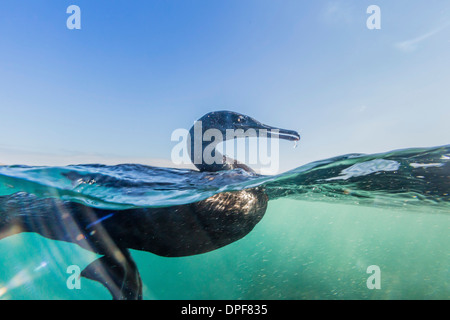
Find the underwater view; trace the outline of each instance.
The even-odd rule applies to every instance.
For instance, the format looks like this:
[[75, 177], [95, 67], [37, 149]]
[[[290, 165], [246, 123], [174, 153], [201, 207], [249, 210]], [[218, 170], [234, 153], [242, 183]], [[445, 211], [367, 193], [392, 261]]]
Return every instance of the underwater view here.
[[[188, 257], [162, 257], [139, 251], [131, 252], [141, 272], [144, 299], [446, 299], [450, 297], [449, 274], [450, 259], [448, 250], [450, 224], [449, 209], [450, 145], [435, 148], [407, 149], [372, 155], [352, 154], [312, 163], [276, 176], [251, 175], [239, 169], [211, 173], [133, 165], [83, 165], [59, 167], [0, 166], [0, 209], [4, 209], [9, 198], [28, 193], [41, 197], [52, 197], [112, 211], [136, 208], [163, 207], [201, 201], [218, 193], [262, 187], [270, 199], [265, 216], [248, 236], [232, 244], [209, 253]], [[109, 293], [97, 283], [83, 278], [80, 290], [69, 290], [66, 285], [68, 265], [78, 265], [83, 268], [97, 256], [74, 245], [45, 239], [35, 234], [20, 234], [1, 240], [1, 256], [4, 257], [0, 272], [7, 281], [0, 288], [2, 299], [109, 299]], [[366, 284], [368, 276], [366, 268], [376, 264], [381, 270], [381, 290], [369, 290]], [[40, 215], [39, 208], [33, 207], [31, 215]]]
[[450, 300], [450, 50], [450, 1], [442, 0], [428, 2], [345, 0], [214, 0], [127, 1], [75, 0], [71, 1], [1, 0], [0, 13], [0, 300], [144, 300], [181, 315], [213, 315], [213, 309], [195, 309], [203, 303], [220, 308], [223, 301], [238, 306], [256, 306], [230, 310], [241, 315], [259, 312], [277, 312], [275, 304], [305, 300]]

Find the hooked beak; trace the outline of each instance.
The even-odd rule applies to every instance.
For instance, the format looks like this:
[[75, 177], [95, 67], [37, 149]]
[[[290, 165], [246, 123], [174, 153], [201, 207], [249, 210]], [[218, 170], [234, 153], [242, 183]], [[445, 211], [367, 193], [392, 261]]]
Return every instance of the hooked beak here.
[[[300, 140], [300, 136], [299, 133], [293, 130], [282, 129], [280, 128], [272, 127], [270, 130], [270, 135], [268, 132], [268, 136], [290, 141], [298, 141]], [[278, 134], [277, 135], [276, 130], [278, 130]]]
[[238, 121], [233, 123], [233, 127], [237, 129], [242, 129], [246, 131], [250, 129], [255, 130], [257, 137], [274, 138], [297, 142], [300, 140], [300, 136], [297, 131], [285, 129], [267, 125], [262, 123], [251, 117], [247, 117], [244, 122]]
[[293, 130], [289, 130], [271, 126], [259, 123], [251, 128], [259, 130], [265, 129], [267, 132], [267, 138], [271, 138], [272, 137], [285, 140], [292, 141], [298, 141], [300, 140], [300, 136], [298, 132]]

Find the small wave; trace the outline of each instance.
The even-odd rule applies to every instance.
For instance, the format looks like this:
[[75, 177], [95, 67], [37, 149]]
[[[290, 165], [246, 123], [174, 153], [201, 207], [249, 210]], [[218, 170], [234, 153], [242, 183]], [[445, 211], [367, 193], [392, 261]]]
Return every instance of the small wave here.
[[154, 167], [136, 164], [128, 164], [109, 166], [99, 164], [75, 165], [58, 167], [0, 166], [0, 196], [5, 197], [21, 192], [31, 193], [39, 197], [53, 197], [82, 203], [86, 205], [106, 209], [120, 209], [169, 206], [189, 203], [199, 201], [221, 192], [242, 190], [259, 186], [264, 188], [270, 199], [285, 197], [316, 201], [339, 201], [358, 204], [373, 204], [391, 206], [403, 206], [407, 204], [448, 206], [450, 201], [450, 168], [449, 161], [450, 145], [440, 147], [407, 149], [372, 155], [350, 154], [314, 162], [275, 176], [265, 176], [250, 174], [240, 169], [211, 173], [180, 169]]

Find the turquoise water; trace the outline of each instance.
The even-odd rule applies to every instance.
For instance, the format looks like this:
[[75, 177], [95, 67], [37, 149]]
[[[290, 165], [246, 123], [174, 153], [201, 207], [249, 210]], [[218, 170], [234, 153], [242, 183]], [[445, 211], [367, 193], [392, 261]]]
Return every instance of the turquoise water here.
[[[450, 146], [432, 148], [410, 149], [372, 155], [348, 155], [316, 162], [276, 176], [266, 177], [251, 175], [238, 171], [212, 174], [191, 172], [187, 170], [153, 168], [136, 165], [109, 166], [91, 165], [60, 167], [28, 167], [18, 166], [0, 167], [0, 196], [5, 198], [17, 192], [33, 193], [41, 197], [55, 197], [101, 208], [121, 209], [182, 204], [204, 199], [218, 192], [238, 190], [259, 185], [264, 187], [270, 199], [266, 215], [250, 234], [235, 243], [209, 253], [181, 258], [163, 258], [147, 252], [131, 251], [140, 271], [144, 286], [144, 299], [450, 299], [449, 202]], [[0, 240], [0, 299], [110, 299], [110, 294], [98, 283], [82, 278], [80, 290], [67, 288], [67, 267], [76, 264], [82, 269], [98, 256], [73, 244], [49, 240], [34, 234], [19, 234]], [[368, 278], [367, 266], [376, 265], [381, 269], [380, 289], [368, 289], [366, 282]]]

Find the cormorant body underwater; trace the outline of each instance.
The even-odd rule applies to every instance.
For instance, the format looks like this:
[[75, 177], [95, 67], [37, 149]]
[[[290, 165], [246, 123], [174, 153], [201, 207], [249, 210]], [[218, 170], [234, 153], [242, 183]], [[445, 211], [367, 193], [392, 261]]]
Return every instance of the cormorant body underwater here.
[[[142, 282], [137, 267], [130, 254], [129, 249], [145, 251], [166, 257], [179, 257], [205, 253], [225, 246], [246, 236], [264, 216], [269, 200], [262, 187], [256, 187], [238, 191], [218, 193], [206, 199], [192, 203], [167, 207], [129, 209], [123, 210], [108, 210], [91, 207], [75, 202], [52, 198], [41, 198], [29, 193], [20, 192], [10, 196], [0, 198], [0, 239], [20, 232], [34, 232], [49, 239], [70, 242], [103, 256], [95, 260], [81, 272], [81, 276], [100, 282], [108, 289], [114, 299], [131, 300], [142, 299]], [[265, 128], [269, 138], [273, 130], [277, 131], [277, 138], [293, 141], [297, 141], [301, 138], [296, 131], [281, 129], [265, 125], [248, 116], [229, 111], [218, 111], [208, 113], [201, 118], [201, 137], [208, 129], [216, 129], [226, 138], [226, 129], [254, 129], [258, 132]], [[208, 163], [201, 156], [207, 146], [202, 139], [196, 140], [195, 123], [190, 132], [188, 147], [190, 159], [200, 172], [214, 172], [239, 168], [249, 172], [254, 172], [248, 166], [215, 152], [214, 157], [223, 161]]]

